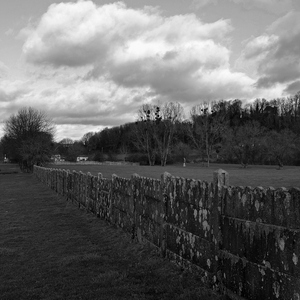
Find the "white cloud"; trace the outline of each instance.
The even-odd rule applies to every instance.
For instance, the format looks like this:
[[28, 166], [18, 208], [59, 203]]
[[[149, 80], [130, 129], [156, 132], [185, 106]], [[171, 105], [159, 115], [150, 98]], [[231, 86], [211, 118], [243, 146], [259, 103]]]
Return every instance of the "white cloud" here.
[[[209, 24], [203, 24], [193, 15], [183, 15], [166, 18], [161, 17], [157, 12], [150, 14], [150, 10], [136, 10], [130, 9], [120, 2], [99, 7], [89, 1], [74, 3], [51, 5], [47, 13], [43, 16], [35, 31], [30, 34], [22, 49], [28, 61], [38, 64], [45, 64], [75, 66], [91, 64], [98, 60], [102, 63], [111, 58], [115, 51], [124, 51], [131, 44], [142, 41], [145, 46], [160, 47], [159, 51], [177, 44], [181, 44], [188, 41], [212, 39], [222, 39], [232, 29], [228, 20], [222, 20]], [[155, 55], [154, 48], [149, 55]], [[136, 50], [144, 50], [140, 48]]]
[[29, 83], [18, 80], [13, 81], [8, 79], [6, 79], [0, 81], [0, 105], [1, 105], [6, 102], [13, 102], [20, 97], [24, 96], [30, 92], [30, 87], [29, 89], [28, 84]]
[[104, 56], [108, 56], [110, 51], [117, 47], [122, 47], [123, 43], [132, 36], [139, 35], [146, 28], [154, 27], [159, 20], [156, 15], [150, 15], [146, 12], [126, 8], [121, 2], [109, 5], [105, 5], [98, 8], [92, 1], [82, 1], [75, 3], [63, 3], [51, 5], [48, 10], [43, 16], [35, 31], [29, 37], [23, 47], [23, 51], [28, 61], [39, 64], [39, 63], [52, 64], [56, 66], [64, 65], [73, 66], [85, 65], [101, 59]]
[[26, 102], [23, 101], [25, 96], [29, 94], [31, 90], [30, 85], [28, 81], [16, 80], [7, 79], [7, 78], [3, 79], [2, 80], [0, 76], [0, 138], [4, 134], [3, 129], [4, 121], [7, 119], [19, 109], [22, 107], [26, 106]]
[[276, 20], [266, 31], [263, 35], [251, 38], [247, 43], [237, 65], [240, 67], [248, 65], [258, 77], [257, 86], [262, 88], [273, 87], [279, 84], [284, 84], [290, 86], [291, 88], [286, 88], [286, 92], [294, 93], [299, 84], [293, 83], [299, 81], [300, 77], [300, 64], [299, 60], [300, 46], [300, 25], [298, 21], [300, 17], [300, 12], [291, 12]]
[[[28, 80], [10, 83], [2, 81], [0, 85], [0, 119], [5, 118], [1, 112], [16, 113], [20, 107], [31, 106], [45, 111], [58, 125], [58, 140], [67, 137], [77, 139], [89, 131], [97, 131], [104, 127], [118, 125], [135, 120], [137, 109], [146, 102], [162, 103], [168, 101], [178, 101], [188, 108], [204, 100], [213, 100], [238, 98], [242, 99], [255, 97], [254, 79], [241, 72], [232, 71], [229, 63], [230, 53], [230, 34], [233, 29], [230, 20], [221, 20], [211, 23], [204, 23], [193, 14], [165, 17], [156, 9], [148, 7], [140, 10], [127, 8], [122, 2], [97, 7], [92, 1], [80, 1], [76, 3], [63, 3], [51, 5], [38, 23], [22, 30], [19, 36], [24, 37], [23, 55], [28, 65], [27, 70]], [[272, 51], [271, 43], [277, 44], [277, 34], [267, 33], [262, 37], [250, 40], [244, 55], [244, 61], [256, 60], [262, 52]]]
[[275, 47], [277, 42], [278, 42], [278, 36], [276, 35], [262, 35], [255, 38], [250, 38], [244, 51], [244, 55], [246, 59], [252, 59], [250, 58], [260, 57], [265, 55]]
[[[221, 20], [211, 23], [203, 23], [193, 14], [164, 17], [156, 10], [145, 9], [141, 10], [136, 10], [128, 8], [121, 2], [98, 7], [90, 1], [82, 1], [75, 3], [63, 3], [50, 6], [46, 14], [44, 14], [35, 30], [30, 34], [23, 47], [24, 54], [27, 61], [39, 65], [51, 65], [57, 67], [66, 66], [71, 67], [90, 66], [90, 72], [86, 75], [86, 80], [95, 79], [103, 77], [124, 88], [138, 88], [149, 89], [158, 97], [169, 100], [193, 102], [207, 97], [211, 99], [228, 97], [230, 93], [227, 88], [215, 90], [211, 88], [216, 84], [205, 79], [211, 77], [212, 71], [217, 70], [222, 74], [227, 74], [225, 80], [229, 85], [234, 83], [237, 90], [244, 91], [245, 78], [239, 81], [237, 76], [229, 70], [229, 61], [230, 51], [227, 47], [229, 34], [233, 28], [229, 20]], [[203, 88], [204, 81], [206, 86]]]
[[65, 138], [69, 138], [73, 140], [80, 140], [86, 132], [98, 132], [106, 128], [102, 126], [98, 126], [78, 124], [73, 125], [67, 124], [63, 124], [58, 126], [57, 125], [56, 131], [55, 138], [57, 142], [58, 142]]
[[111, 82], [101, 79], [85, 81], [79, 78], [73, 79], [72, 83], [65, 84], [59, 76], [56, 81], [57, 74], [53, 74], [52, 80], [50, 73], [49, 76], [37, 81], [34, 77], [27, 81], [15, 81], [17, 82], [3, 81], [0, 85], [0, 120], [5, 120], [11, 115], [16, 113], [21, 107], [30, 106], [43, 111], [57, 124], [58, 131], [56, 139], [59, 140], [65, 137], [64, 133], [67, 129], [72, 130], [69, 137], [78, 139], [85, 133], [81, 131], [89, 127], [89, 131], [97, 131], [105, 127], [114, 126], [133, 121], [135, 118], [137, 110], [141, 103], [145, 91], [140, 89], [128, 89], [120, 87]]

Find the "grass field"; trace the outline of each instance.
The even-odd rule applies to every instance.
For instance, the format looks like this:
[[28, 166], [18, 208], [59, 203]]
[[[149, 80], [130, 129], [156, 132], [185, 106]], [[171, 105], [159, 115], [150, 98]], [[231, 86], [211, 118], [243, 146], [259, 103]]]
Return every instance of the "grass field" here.
[[[36, 180], [32, 174], [19, 173], [5, 174], [0, 175], [0, 218], [1, 222], [0, 231], [0, 300], [43, 299], [54, 300], [73, 299], [90, 300], [94, 299], [109, 300], [130, 299], [143, 300], [157, 299], [164, 300], [198, 300], [205, 299], [210, 300], [225, 299], [204, 287], [199, 278], [188, 272], [180, 269], [166, 260], [159, 257], [152, 248], [134, 242], [123, 231], [112, 226], [90, 214], [80, 209], [75, 205], [58, 196], [52, 191]], [[0, 165], [1, 170], [14, 171], [18, 166]]]
[[258, 186], [267, 187], [271, 186], [276, 188], [279, 187], [284, 187], [288, 188], [293, 187], [300, 187], [300, 167], [296, 166], [286, 166], [280, 170], [275, 166], [250, 166], [245, 169], [239, 165], [227, 164], [211, 164], [210, 168], [197, 164], [188, 164], [185, 168], [181, 165], [172, 165], [163, 167], [157, 166], [131, 166], [121, 165], [117, 166], [109, 165], [48, 165], [52, 168], [60, 168], [72, 170], [81, 171], [85, 173], [89, 172], [96, 176], [100, 171], [104, 177], [110, 177], [113, 173], [121, 177], [129, 178], [132, 174], [136, 173], [141, 176], [156, 178], [160, 178], [162, 173], [167, 172], [174, 176], [197, 179], [211, 182], [213, 178], [213, 172], [219, 168], [226, 170], [229, 174], [229, 179], [230, 185], [237, 186], [250, 186], [254, 187]]
[[0, 175], [12, 174], [16, 174], [16, 173], [20, 172], [20, 170], [19, 166], [15, 164], [1, 163], [0, 164]]

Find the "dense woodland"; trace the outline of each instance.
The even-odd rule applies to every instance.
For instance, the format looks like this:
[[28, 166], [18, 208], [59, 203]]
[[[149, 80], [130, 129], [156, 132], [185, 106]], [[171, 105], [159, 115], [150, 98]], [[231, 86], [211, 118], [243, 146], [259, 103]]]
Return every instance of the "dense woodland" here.
[[187, 162], [201, 162], [208, 164], [212, 161], [228, 163], [238, 163], [246, 167], [250, 164], [276, 164], [281, 167], [285, 164], [294, 165], [300, 165], [300, 92], [294, 96], [271, 100], [259, 99], [244, 106], [240, 100], [222, 101], [207, 103], [202, 103], [192, 108], [188, 117], [184, 117], [183, 110], [180, 104], [171, 102], [161, 107], [146, 104], [140, 108], [136, 122], [126, 124], [116, 127], [108, 128], [96, 133], [86, 133], [80, 141], [73, 142], [67, 139], [62, 140], [57, 151], [69, 160], [74, 160], [78, 154], [87, 154], [91, 160], [100, 161], [104, 159], [115, 160], [121, 157], [126, 160], [150, 165], [180, 162], [185, 158]]
[[[194, 106], [188, 114], [184, 115], [183, 109], [180, 103], [170, 102], [161, 106], [146, 104], [142, 105], [137, 113], [137, 118], [134, 122], [111, 128], [106, 128], [99, 132], [94, 133], [90, 132], [85, 134], [80, 141], [73, 141], [67, 138], [57, 143], [51, 141], [51, 147], [48, 142], [47, 155], [59, 154], [67, 160], [74, 162], [79, 155], [87, 155], [90, 160], [100, 161], [107, 160], [124, 160], [152, 165], [157, 164], [162, 165], [181, 162], [185, 159], [187, 163], [200, 162], [208, 166], [210, 162], [237, 163], [245, 167], [251, 164], [275, 164], [282, 168], [285, 164], [294, 165], [300, 165], [300, 91], [295, 96], [270, 100], [260, 99], [245, 105], [240, 100], [220, 101], [204, 103]], [[9, 143], [11, 137], [6, 134], [1, 140], [1, 148], [3, 153], [7, 153], [12, 161], [18, 159], [15, 152], [16, 144]]]

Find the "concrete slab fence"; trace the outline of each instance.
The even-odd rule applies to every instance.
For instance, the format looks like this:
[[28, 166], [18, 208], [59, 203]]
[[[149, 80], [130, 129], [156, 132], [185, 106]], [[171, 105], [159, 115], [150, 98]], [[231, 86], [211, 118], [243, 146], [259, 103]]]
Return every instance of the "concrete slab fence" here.
[[281, 188], [277, 189], [271, 188], [234, 187], [229, 185], [229, 174], [223, 170], [214, 171], [214, 182], [210, 183], [204, 181], [175, 177], [167, 173], [162, 174], [160, 180], [132, 175], [130, 179], [122, 178], [114, 175], [110, 178], [104, 178], [100, 173], [96, 176], [73, 171], [40, 167], [34, 166], [34, 174], [39, 180], [62, 196], [104, 219], [122, 228], [140, 242], [150, 243], [158, 249], [163, 256], [194, 272], [213, 289], [227, 295], [229, 299], [265, 299], [300, 300], [300, 190], [296, 188], [290, 189]]

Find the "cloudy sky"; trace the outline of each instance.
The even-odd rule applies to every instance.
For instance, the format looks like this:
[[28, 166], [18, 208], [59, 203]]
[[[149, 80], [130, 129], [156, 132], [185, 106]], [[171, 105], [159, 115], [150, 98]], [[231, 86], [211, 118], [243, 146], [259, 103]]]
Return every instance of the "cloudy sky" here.
[[84, 1], [36, 0], [8, 0], [0, 3], [0, 137], [3, 133], [2, 126], [4, 121], [22, 107], [29, 106], [45, 111], [57, 125], [56, 141], [65, 138], [80, 139], [85, 133], [134, 121], [137, 110], [144, 102], [161, 103], [177, 101], [184, 105], [187, 113], [190, 107], [203, 101], [238, 98], [246, 102], [263, 97], [267, 99], [293, 95], [300, 90], [300, 0], [126, 0], [118, 2], [103, 0]]

